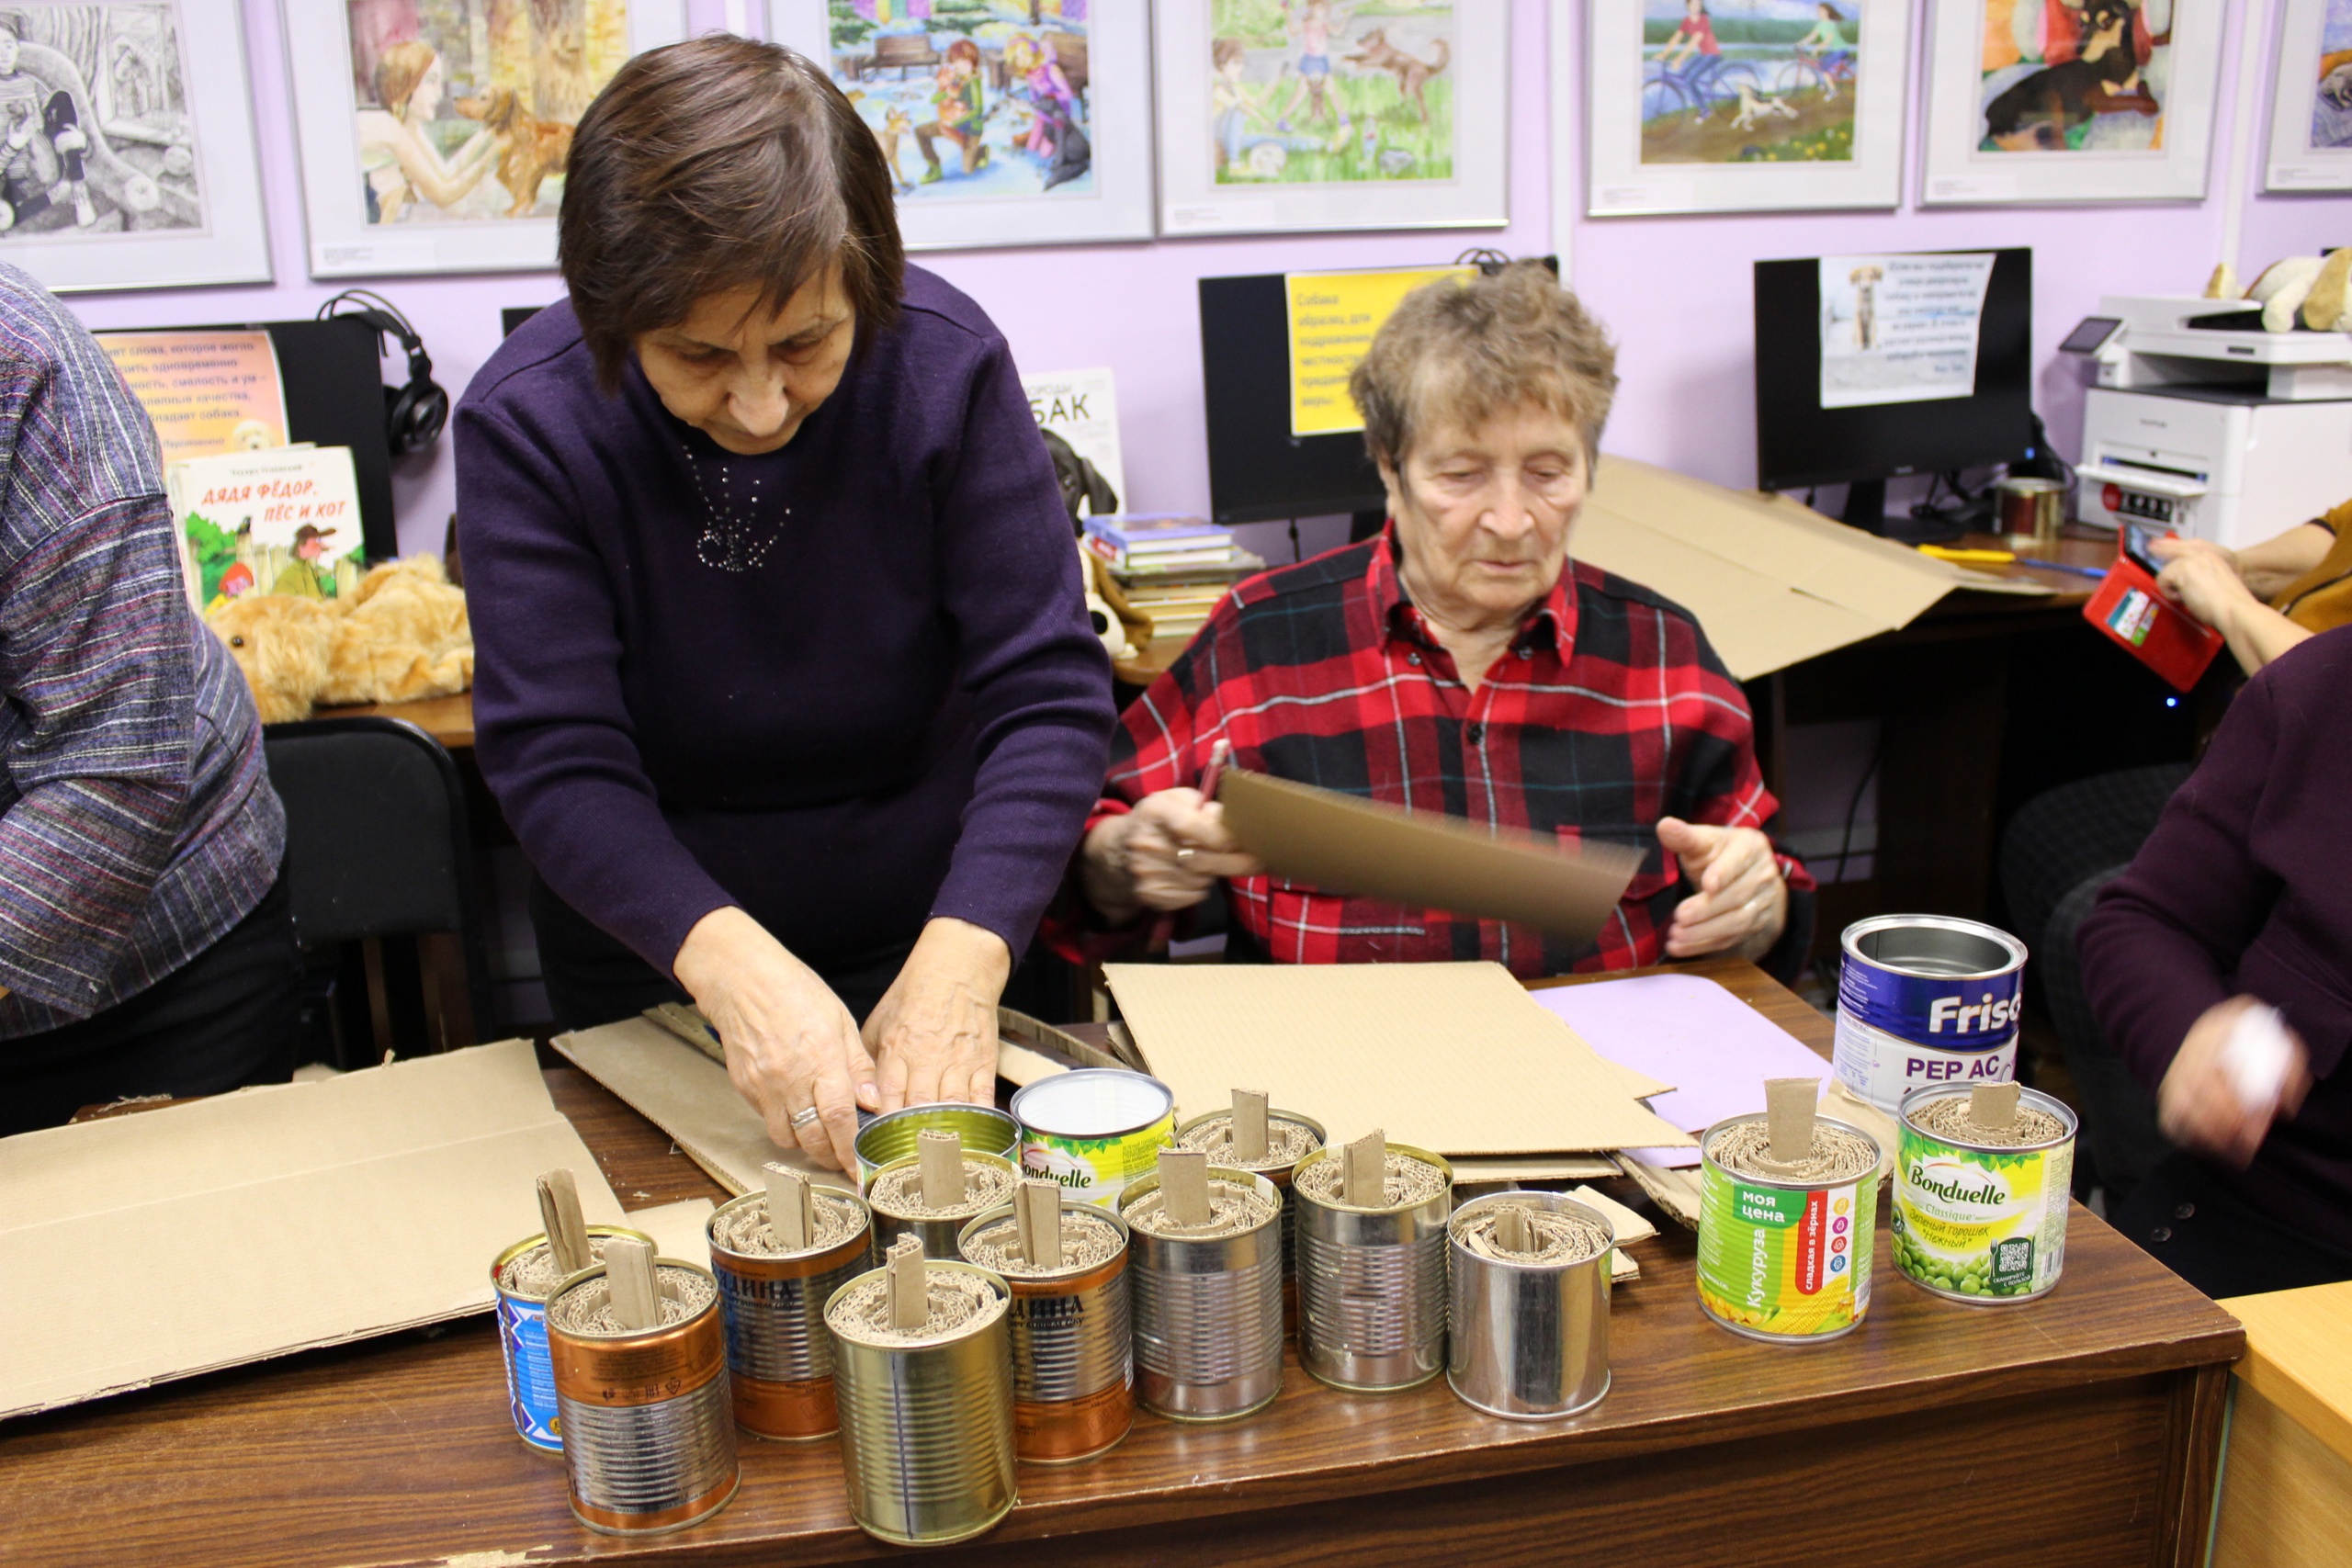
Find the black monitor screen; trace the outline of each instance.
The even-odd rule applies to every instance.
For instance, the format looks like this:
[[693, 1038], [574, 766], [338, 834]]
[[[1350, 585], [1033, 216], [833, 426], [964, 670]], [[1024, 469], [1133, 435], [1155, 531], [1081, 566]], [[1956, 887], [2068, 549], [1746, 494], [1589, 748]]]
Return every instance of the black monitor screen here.
[[1226, 525], [1373, 510], [1385, 506], [1385, 492], [1359, 431], [1298, 437], [1292, 434], [1287, 292], [1283, 274], [1198, 280], [1213, 519]]
[[2022, 248], [1995, 251], [1979, 326], [1973, 395], [1825, 408], [1822, 400], [1823, 335], [1831, 326], [1823, 306], [1819, 259], [1759, 261], [1754, 265], [1755, 383], [1758, 485], [1767, 490], [1881, 479], [1893, 475], [1940, 471], [2021, 458], [2031, 446], [2031, 251]]

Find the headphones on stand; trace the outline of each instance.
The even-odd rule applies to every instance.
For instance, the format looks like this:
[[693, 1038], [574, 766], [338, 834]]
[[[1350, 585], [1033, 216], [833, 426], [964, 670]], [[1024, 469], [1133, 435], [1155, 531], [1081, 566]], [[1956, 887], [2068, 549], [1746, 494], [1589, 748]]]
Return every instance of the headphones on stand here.
[[432, 365], [420, 334], [404, 315], [386, 299], [368, 290], [352, 288], [335, 296], [319, 309], [317, 320], [347, 319], [361, 322], [377, 333], [379, 354], [387, 333], [398, 341], [407, 355], [408, 380], [403, 386], [384, 386], [387, 442], [395, 457], [428, 449], [443, 432], [449, 412], [449, 394], [431, 378]]

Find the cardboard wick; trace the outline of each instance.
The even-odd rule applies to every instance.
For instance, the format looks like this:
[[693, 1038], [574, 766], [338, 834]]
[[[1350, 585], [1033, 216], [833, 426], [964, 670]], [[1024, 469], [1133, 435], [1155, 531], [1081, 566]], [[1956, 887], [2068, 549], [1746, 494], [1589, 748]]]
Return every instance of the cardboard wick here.
[[892, 1329], [902, 1332], [919, 1330], [928, 1325], [930, 1315], [926, 1263], [919, 1236], [907, 1233], [891, 1245], [886, 1258], [888, 1305]]
[[924, 1130], [918, 1134], [918, 1154], [922, 1202], [927, 1209], [941, 1210], [954, 1208], [966, 1200], [961, 1134], [951, 1131]]
[[1057, 1269], [1063, 1265], [1062, 1189], [1049, 1180], [1023, 1179], [1015, 1190], [1013, 1200], [1014, 1215], [1023, 1258], [1034, 1267]]
[[611, 1314], [623, 1330], [636, 1331], [659, 1327], [661, 1315], [652, 1245], [639, 1237], [619, 1236], [608, 1240], [605, 1252]]
[[560, 1274], [568, 1276], [588, 1267], [594, 1260], [588, 1241], [574, 1177], [569, 1168], [558, 1168], [542, 1174], [537, 1180], [537, 1200], [547, 1241]]
[[1992, 1131], [2009, 1131], [2014, 1125], [2020, 1095], [2020, 1086], [2013, 1081], [1975, 1086], [1972, 1088], [1969, 1118], [1977, 1127]]
[[1268, 1129], [1269, 1096], [1265, 1091], [1236, 1089], [1232, 1092], [1231, 1137], [1234, 1158], [1239, 1164], [1251, 1165], [1262, 1162], [1268, 1157]]
[[814, 1240], [815, 1222], [812, 1188], [805, 1174], [784, 1166], [769, 1162], [763, 1167], [766, 1178], [767, 1224], [772, 1239], [786, 1251], [798, 1251], [808, 1247]]
[[1820, 1080], [1807, 1077], [1785, 1077], [1765, 1079], [1770, 1159], [1779, 1166], [1793, 1166], [1807, 1160], [1813, 1154], [1815, 1111]]
[[1497, 1208], [1493, 1237], [1497, 1247], [1507, 1252], [1523, 1254], [1534, 1250], [1527, 1210], [1522, 1205], [1508, 1204]]
[[1158, 1168], [1164, 1211], [1174, 1224], [1187, 1228], [1208, 1226], [1214, 1218], [1208, 1182], [1208, 1160], [1205, 1151], [1163, 1147], [1158, 1154]]
[[1350, 1205], [1364, 1208], [1385, 1207], [1385, 1162], [1387, 1148], [1384, 1130], [1378, 1128], [1345, 1146], [1342, 1198]]

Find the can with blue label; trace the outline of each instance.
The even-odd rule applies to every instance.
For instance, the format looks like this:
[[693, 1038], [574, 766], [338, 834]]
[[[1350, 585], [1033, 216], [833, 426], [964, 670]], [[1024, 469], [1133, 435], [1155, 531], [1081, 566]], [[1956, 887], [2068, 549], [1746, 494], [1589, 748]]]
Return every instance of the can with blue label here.
[[1844, 931], [1833, 1064], [1838, 1078], [1860, 1098], [1892, 1115], [1910, 1090], [1924, 1087], [2006, 1081], [2014, 1077], [2026, 949], [2018, 939], [1988, 925], [1951, 917], [1890, 914], [1858, 922]]
[[[496, 1315], [511, 1412], [518, 1436], [532, 1449], [559, 1455], [563, 1448], [552, 1366], [545, 1325], [547, 1301], [564, 1281], [543, 1233], [529, 1236], [501, 1253], [492, 1266], [491, 1278], [496, 1296]], [[640, 1232], [616, 1226], [586, 1226], [592, 1256], [600, 1261], [606, 1241], [620, 1235], [653, 1242]]]

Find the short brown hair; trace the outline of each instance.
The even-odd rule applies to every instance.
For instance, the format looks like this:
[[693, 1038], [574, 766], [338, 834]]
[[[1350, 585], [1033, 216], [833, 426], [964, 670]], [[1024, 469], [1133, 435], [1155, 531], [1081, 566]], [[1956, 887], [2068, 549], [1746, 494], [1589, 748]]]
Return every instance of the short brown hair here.
[[420, 41], [412, 39], [390, 44], [380, 56], [374, 72], [374, 83], [379, 103], [382, 107], [396, 114], [403, 108], [437, 57], [433, 48]]
[[783, 46], [717, 34], [650, 51], [628, 62], [583, 113], [573, 139], [559, 223], [559, 262], [602, 386], [616, 389], [638, 334], [682, 322], [704, 296], [752, 285], [771, 310], [836, 264], [864, 338], [895, 321], [903, 289], [904, 258], [890, 177], [873, 132], [821, 68]]
[[1364, 419], [1367, 447], [1376, 462], [1400, 468], [1418, 434], [1453, 422], [1472, 428], [1502, 409], [1531, 405], [1544, 408], [1577, 425], [1593, 460], [1617, 385], [1615, 349], [1601, 326], [1543, 262], [1521, 261], [1464, 283], [1443, 278], [1408, 294], [1380, 330], [1351, 377], [1350, 391]]

